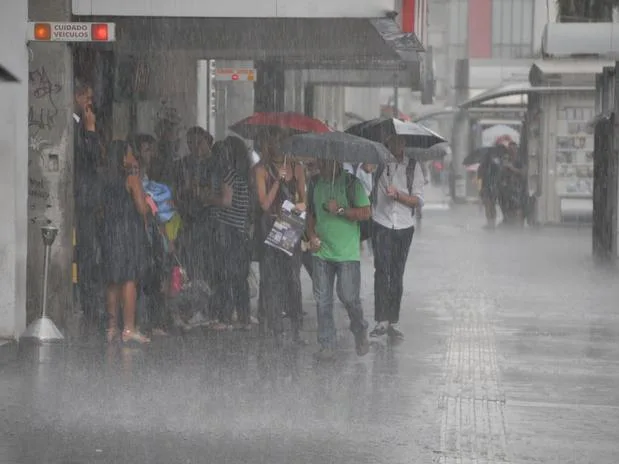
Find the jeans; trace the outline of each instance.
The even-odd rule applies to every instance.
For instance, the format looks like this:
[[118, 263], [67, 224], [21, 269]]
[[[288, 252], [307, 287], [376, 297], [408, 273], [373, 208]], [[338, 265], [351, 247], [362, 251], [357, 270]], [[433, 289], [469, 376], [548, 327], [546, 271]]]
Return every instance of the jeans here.
[[324, 348], [335, 348], [336, 340], [336, 330], [333, 312], [334, 297], [333, 292], [334, 282], [337, 275], [337, 295], [346, 308], [350, 321], [350, 330], [356, 335], [360, 335], [367, 329], [368, 325], [363, 316], [363, 311], [360, 296], [360, 284], [361, 278], [359, 261], [339, 262], [326, 261], [314, 256], [313, 263], [313, 291], [317, 306], [318, 332], [317, 336], [319, 344]]
[[389, 229], [374, 222], [372, 240], [374, 253], [375, 279], [374, 283], [375, 303], [375, 322], [387, 321], [396, 324], [399, 320], [401, 302], [403, 291], [403, 278], [408, 255], [414, 232], [414, 227], [403, 229]]

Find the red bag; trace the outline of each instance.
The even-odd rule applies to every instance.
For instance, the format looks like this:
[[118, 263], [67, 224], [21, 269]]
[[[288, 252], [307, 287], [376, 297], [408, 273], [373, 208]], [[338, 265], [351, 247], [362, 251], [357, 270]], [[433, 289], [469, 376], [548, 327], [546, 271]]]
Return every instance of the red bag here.
[[171, 271], [169, 291], [169, 297], [176, 297], [184, 290], [188, 283], [188, 278], [187, 274], [185, 270], [180, 263], [180, 262], [175, 254], [174, 256], [176, 264]]
[[171, 273], [170, 286], [169, 293], [171, 297], [175, 297], [182, 291], [183, 287], [183, 269], [179, 266], [174, 266]]

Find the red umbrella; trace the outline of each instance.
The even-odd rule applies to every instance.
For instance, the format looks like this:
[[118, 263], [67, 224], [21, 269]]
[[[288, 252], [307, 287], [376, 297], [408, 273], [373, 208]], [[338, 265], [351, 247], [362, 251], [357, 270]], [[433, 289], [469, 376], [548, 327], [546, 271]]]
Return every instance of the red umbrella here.
[[229, 129], [246, 139], [255, 139], [261, 131], [275, 127], [287, 130], [292, 135], [311, 132], [318, 133], [333, 132], [333, 129], [323, 122], [319, 120], [299, 113], [289, 112], [264, 112], [260, 113], [256, 113], [230, 126]]

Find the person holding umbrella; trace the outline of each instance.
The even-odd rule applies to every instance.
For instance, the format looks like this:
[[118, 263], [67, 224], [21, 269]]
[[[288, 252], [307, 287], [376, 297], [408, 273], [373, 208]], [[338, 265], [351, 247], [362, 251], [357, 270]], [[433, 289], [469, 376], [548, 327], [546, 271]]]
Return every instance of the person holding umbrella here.
[[[359, 356], [364, 356], [369, 350], [367, 331], [368, 324], [364, 318], [360, 295], [361, 276], [360, 271], [360, 221], [369, 220], [371, 213], [370, 202], [361, 182], [343, 169], [341, 164], [333, 160], [322, 159], [318, 161], [320, 174], [308, 196], [308, 233], [310, 249], [313, 253], [313, 291], [317, 305], [318, 327], [318, 342], [321, 348], [316, 355], [318, 360], [329, 360], [333, 358], [336, 340], [336, 331], [333, 314], [333, 288], [337, 276], [337, 295], [346, 308], [350, 319], [350, 329], [354, 335], [356, 351]], [[351, 185], [354, 190], [351, 196]]]
[[404, 338], [398, 326], [403, 288], [403, 277], [406, 263], [415, 228], [415, 210], [422, 207], [425, 181], [421, 167], [414, 159], [404, 156], [406, 141], [405, 137], [395, 134], [387, 137], [385, 144], [395, 158], [381, 171], [375, 184], [372, 217], [372, 225], [375, 274], [374, 292], [375, 296], [375, 320], [377, 324], [369, 336], [378, 337], [386, 334], [393, 338]]
[[264, 241], [280, 213], [283, 204], [287, 200], [295, 204], [297, 210], [304, 211], [306, 192], [304, 167], [300, 164], [292, 162], [280, 149], [280, 144], [285, 135], [283, 130], [274, 127], [264, 131], [258, 139], [261, 157], [261, 161], [255, 168], [256, 185], [258, 200], [263, 213], [257, 220], [255, 233], [259, 235], [257, 242], [262, 245], [259, 252], [260, 266], [259, 302], [259, 316], [261, 329], [267, 328], [276, 338], [280, 337], [283, 331], [282, 311], [291, 318], [294, 342], [302, 343], [300, 332], [302, 325], [302, 299], [300, 275], [301, 263], [301, 247], [299, 242], [297, 252], [290, 256], [277, 249], [264, 245]]

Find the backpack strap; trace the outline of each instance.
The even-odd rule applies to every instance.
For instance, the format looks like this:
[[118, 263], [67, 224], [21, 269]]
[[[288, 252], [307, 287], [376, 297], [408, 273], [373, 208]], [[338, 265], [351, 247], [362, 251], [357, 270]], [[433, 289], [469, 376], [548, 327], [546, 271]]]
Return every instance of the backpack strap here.
[[406, 170], [407, 190], [409, 195], [412, 195], [413, 186], [416, 166], [418, 161], [413, 158], [409, 158], [409, 161]]
[[307, 192], [306, 205], [308, 213], [315, 217], [314, 193], [315, 185], [316, 185], [317, 175], [311, 177], [306, 180], [308, 180], [307, 185]]
[[[413, 191], [413, 187], [415, 172], [417, 162], [414, 158], [410, 158], [406, 170], [406, 178], [408, 194], [412, 195]], [[415, 216], [416, 208], [412, 208], [412, 215]]]
[[347, 173], [346, 180], [346, 194], [349, 208], [353, 208], [356, 207], [356, 185], [359, 181], [356, 176], [349, 173]]
[[379, 182], [384, 172], [385, 167], [383, 164], [379, 164], [376, 170], [373, 175], [372, 189], [370, 195], [370, 202], [373, 206], [376, 204]]

